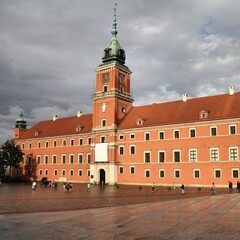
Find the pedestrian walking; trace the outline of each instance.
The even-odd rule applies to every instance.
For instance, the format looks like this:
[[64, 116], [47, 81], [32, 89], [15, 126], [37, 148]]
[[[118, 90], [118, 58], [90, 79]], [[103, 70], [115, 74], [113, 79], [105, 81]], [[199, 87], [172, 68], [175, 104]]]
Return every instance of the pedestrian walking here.
[[87, 192], [90, 193], [90, 186], [91, 188], [90, 182], [88, 182], [87, 187]]
[[155, 183], [153, 181], [152, 186], [152, 192], [154, 192], [155, 188]]
[[181, 186], [181, 190], [183, 195], [185, 194], [185, 187], [183, 183]]
[[211, 195], [216, 195], [217, 194], [216, 189], [215, 183], [213, 181], [211, 188]]
[[233, 185], [231, 181], [229, 181], [228, 188], [228, 193], [233, 193]]
[[37, 186], [37, 182], [34, 180], [32, 184], [32, 190], [35, 191]]
[[237, 182], [237, 188], [239, 194], [240, 192], [240, 182], [238, 180]]

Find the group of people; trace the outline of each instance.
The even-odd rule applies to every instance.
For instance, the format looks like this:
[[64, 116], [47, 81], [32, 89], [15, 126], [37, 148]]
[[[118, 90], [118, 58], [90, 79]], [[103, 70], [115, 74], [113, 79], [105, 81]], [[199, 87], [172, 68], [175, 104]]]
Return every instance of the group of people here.
[[63, 188], [64, 192], [67, 192], [72, 191], [73, 185], [71, 182], [69, 183], [65, 183], [63, 184]]
[[[216, 189], [215, 183], [213, 181], [211, 189], [211, 195], [215, 195], [217, 194]], [[233, 193], [233, 184], [230, 180], [228, 183], [228, 193]], [[238, 181], [237, 180], [236, 188], [238, 192], [239, 194], [240, 192], [240, 182]]]

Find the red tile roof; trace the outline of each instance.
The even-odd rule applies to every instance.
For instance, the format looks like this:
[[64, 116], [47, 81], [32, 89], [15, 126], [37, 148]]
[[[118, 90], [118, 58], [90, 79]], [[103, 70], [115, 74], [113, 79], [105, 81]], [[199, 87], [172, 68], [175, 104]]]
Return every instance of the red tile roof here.
[[[64, 118], [59, 118], [54, 121], [52, 120], [42, 121], [35, 125], [27, 131], [26, 132], [21, 138], [22, 139], [37, 138], [47, 137], [60, 136], [77, 134], [90, 132], [92, 128], [92, 114], [88, 114], [78, 117], [77, 116]], [[82, 130], [78, 132], [76, 130], [78, 127], [82, 127]], [[36, 136], [36, 132], [40, 133], [38, 134], [40, 135]]]
[[[132, 128], [140, 128], [145, 127], [166, 125], [196, 122], [236, 118], [240, 118], [240, 91], [231, 96], [228, 94], [205, 97], [189, 99], [186, 102], [180, 101], [169, 102], [149, 105], [144, 106], [134, 107], [129, 111], [119, 125], [118, 129], [121, 130]], [[28, 130], [21, 138], [22, 139], [36, 138], [71, 135], [91, 132], [92, 126], [92, 114], [87, 114], [80, 117], [74, 116], [75, 117], [60, 118], [54, 121], [52, 120], [44, 121], [40, 122]], [[208, 112], [209, 116], [202, 120], [199, 115], [202, 110]], [[140, 118], [144, 121], [143, 125], [138, 125], [137, 122]], [[82, 129], [79, 133], [75, 129], [81, 125]], [[36, 136], [36, 132], [38, 132], [39, 136]]]
[[[214, 120], [223, 119], [227, 119], [240, 117], [240, 92], [238, 92], [233, 95], [226, 94], [222, 95], [203, 97], [199, 98], [189, 99], [186, 102], [180, 101], [169, 102], [149, 105], [137, 107], [133, 107], [127, 114], [120, 124], [119, 127], [120, 130], [132, 128], [138, 128], [162, 125], [176, 124], [185, 123]], [[199, 114], [203, 110], [207, 111], [209, 114], [208, 118], [204, 119], [199, 119]], [[137, 120], [141, 117], [144, 121], [143, 125], [137, 125]]]

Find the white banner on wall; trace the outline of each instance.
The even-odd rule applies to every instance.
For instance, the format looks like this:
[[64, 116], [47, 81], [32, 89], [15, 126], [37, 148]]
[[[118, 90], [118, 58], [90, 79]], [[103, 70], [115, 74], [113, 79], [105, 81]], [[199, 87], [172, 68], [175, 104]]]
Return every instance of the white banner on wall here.
[[95, 162], [108, 162], [108, 143], [97, 143], [95, 146]]

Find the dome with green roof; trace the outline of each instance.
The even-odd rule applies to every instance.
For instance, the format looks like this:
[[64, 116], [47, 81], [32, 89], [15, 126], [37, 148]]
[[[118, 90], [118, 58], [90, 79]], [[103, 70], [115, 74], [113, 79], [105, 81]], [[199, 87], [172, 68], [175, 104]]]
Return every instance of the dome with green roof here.
[[115, 3], [114, 12], [114, 16], [112, 28], [111, 34], [112, 32], [112, 36], [111, 40], [105, 49], [102, 57], [102, 62], [105, 63], [113, 61], [116, 61], [121, 63], [124, 64], [126, 59], [125, 52], [120, 45], [116, 37], [118, 32], [117, 31], [116, 11], [116, 5]]

